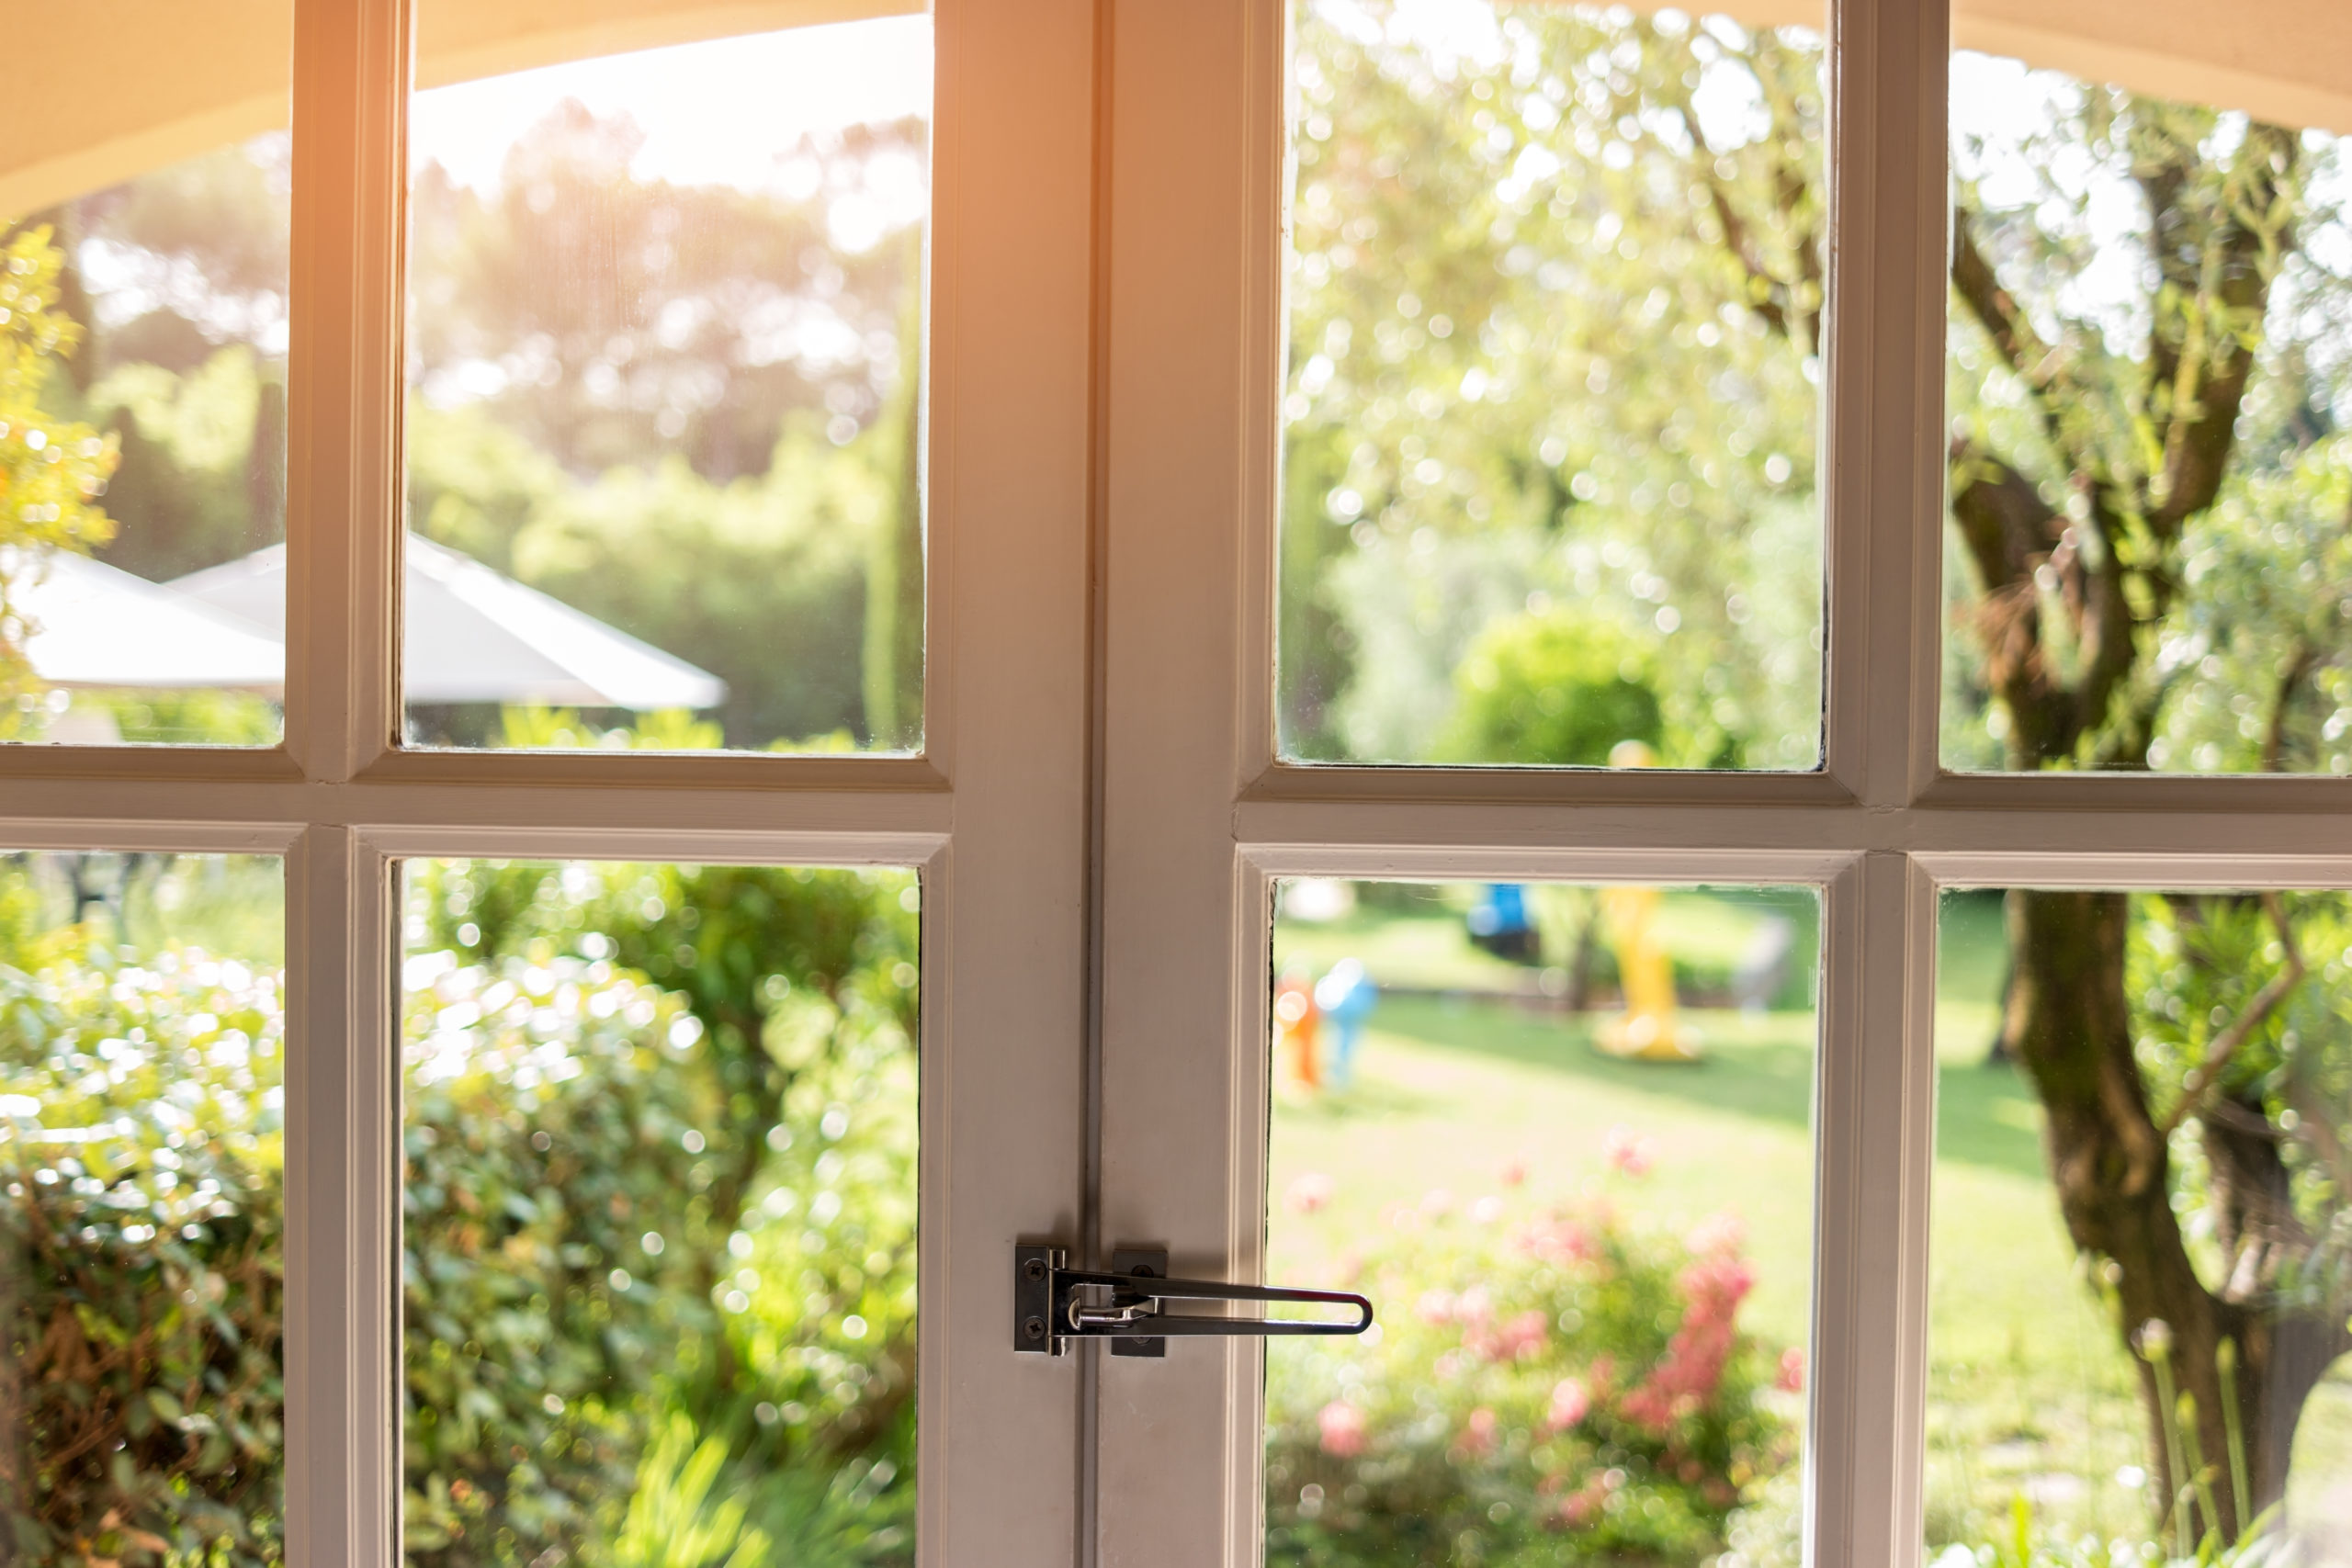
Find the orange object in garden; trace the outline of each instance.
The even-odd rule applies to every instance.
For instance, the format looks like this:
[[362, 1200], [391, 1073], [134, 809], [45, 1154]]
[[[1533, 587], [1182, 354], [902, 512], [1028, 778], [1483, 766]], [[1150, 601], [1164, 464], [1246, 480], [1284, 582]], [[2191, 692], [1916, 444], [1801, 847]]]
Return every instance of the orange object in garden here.
[[1284, 971], [1276, 984], [1272, 1006], [1277, 1058], [1287, 1055], [1297, 1081], [1310, 1090], [1320, 1088], [1317, 1042], [1319, 1013], [1314, 1000], [1312, 977], [1306, 971], [1295, 967]]

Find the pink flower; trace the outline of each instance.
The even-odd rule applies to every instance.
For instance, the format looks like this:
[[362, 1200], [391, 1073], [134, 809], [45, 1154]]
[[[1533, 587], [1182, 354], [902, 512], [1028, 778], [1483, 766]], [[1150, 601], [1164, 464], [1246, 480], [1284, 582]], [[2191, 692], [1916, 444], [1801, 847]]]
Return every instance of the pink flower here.
[[1600, 1251], [1590, 1227], [1575, 1220], [1557, 1217], [1532, 1222], [1519, 1233], [1516, 1238], [1519, 1247], [1546, 1261], [1562, 1265], [1589, 1261]]
[[1476, 1326], [1465, 1337], [1466, 1348], [1486, 1359], [1496, 1362], [1531, 1359], [1541, 1354], [1550, 1325], [1544, 1312], [1530, 1309], [1494, 1327]]
[[1553, 1391], [1546, 1423], [1546, 1430], [1556, 1433], [1574, 1427], [1585, 1418], [1590, 1408], [1589, 1395], [1583, 1382], [1575, 1377], [1561, 1379]]
[[1610, 1488], [1597, 1478], [1563, 1500], [1558, 1506], [1558, 1517], [1561, 1522], [1570, 1529], [1579, 1529], [1589, 1523], [1602, 1509]]
[[1491, 1452], [1495, 1445], [1498, 1421], [1493, 1410], [1483, 1406], [1472, 1411], [1455, 1442], [1457, 1451], [1470, 1458], [1482, 1458]]
[[1492, 1224], [1500, 1217], [1503, 1212], [1503, 1204], [1498, 1197], [1490, 1195], [1479, 1198], [1473, 1205], [1470, 1211], [1470, 1216], [1474, 1223], [1484, 1225]]
[[1527, 1179], [1527, 1171], [1524, 1160], [1511, 1159], [1503, 1166], [1498, 1174], [1498, 1179], [1505, 1187], [1517, 1187], [1524, 1184]]
[[1736, 1309], [1753, 1285], [1753, 1274], [1736, 1254], [1717, 1253], [1693, 1263], [1679, 1279], [1687, 1302], [1682, 1321], [1650, 1375], [1622, 1402], [1628, 1417], [1658, 1433], [1675, 1421], [1701, 1410], [1713, 1396], [1736, 1340]]
[[1343, 1401], [1333, 1401], [1322, 1408], [1318, 1417], [1320, 1446], [1324, 1452], [1341, 1458], [1351, 1458], [1362, 1454], [1367, 1446], [1368, 1420], [1362, 1410]]
[[1605, 1159], [1614, 1168], [1627, 1177], [1638, 1179], [1647, 1174], [1652, 1166], [1652, 1146], [1649, 1140], [1639, 1135], [1623, 1123], [1611, 1128], [1604, 1139], [1603, 1151]]
[[1312, 1213], [1322, 1209], [1330, 1201], [1335, 1190], [1335, 1184], [1330, 1177], [1321, 1173], [1311, 1172], [1301, 1175], [1290, 1184], [1285, 1192], [1285, 1204], [1292, 1211], [1302, 1214]]
[[1455, 1320], [1472, 1328], [1481, 1327], [1491, 1318], [1492, 1309], [1491, 1296], [1484, 1285], [1475, 1285], [1453, 1300], [1453, 1314]]
[[1804, 1388], [1804, 1351], [1794, 1347], [1784, 1350], [1780, 1359], [1775, 1382], [1780, 1391], [1791, 1393], [1801, 1393]]
[[1685, 1241], [1690, 1252], [1702, 1256], [1717, 1253], [1736, 1253], [1745, 1242], [1745, 1224], [1736, 1213], [1725, 1212], [1710, 1217], [1693, 1228]]
[[1423, 1197], [1420, 1206], [1423, 1213], [1433, 1219], [1442, 1217], [1451, 1213], [1454, 1201], [1453, 1194], [1446, 1189], [1440, 1188], [1429, 1190]]

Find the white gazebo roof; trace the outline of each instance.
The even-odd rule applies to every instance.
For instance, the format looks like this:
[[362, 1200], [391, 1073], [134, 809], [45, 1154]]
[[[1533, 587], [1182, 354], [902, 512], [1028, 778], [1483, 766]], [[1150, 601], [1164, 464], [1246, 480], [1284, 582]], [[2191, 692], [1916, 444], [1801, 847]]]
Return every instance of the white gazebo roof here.
[[[619, 707], [639, 711], [712, 708], [723, 700], [727, 687], [719, 678], [505, 576], [457, 551], [410, 533], [404, 539], [402, 682], [405, 699], [412, 703], [496, 702]], [[167, 589], [283, 635], [288, 591], [285, 546], [278, 545], [172, 581]]]

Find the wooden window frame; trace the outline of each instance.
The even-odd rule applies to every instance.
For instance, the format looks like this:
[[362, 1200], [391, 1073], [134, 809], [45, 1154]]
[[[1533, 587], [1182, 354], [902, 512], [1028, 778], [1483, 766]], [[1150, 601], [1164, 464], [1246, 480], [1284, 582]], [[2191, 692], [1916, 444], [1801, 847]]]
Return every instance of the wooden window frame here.
[[[1807, 1561], [1823, 1568], [1909, 1568], [1920, 1561], [1935, 1067], [1932, 1035], [1937, 901], [1944, 888], [2018, 885], [2181, 888], [2352, 886], [2352, 782], [2332, 778], [1948, 774], [1939, 765], [1950, 22], [1946, 0], [1830, 0], [1830, 321], [1822, 434], [1826, 617], [1825, 766], [1810, 774], [1294, 765], [1276, 754], [1273, 637], [1283, 373], [1289, 0], [1113, 0], [1106, 420], [1106, 662], [1101, 1186], [1094, 1245], [1168, 1244], [1173, 1271], [1260, 1278], [1264, 1225], [1272, 881], [1281, 876], [1809, 884], [1824, 895], [1805, 1520]], [[1238, 1340], [1216, 1367], [1127, 1359], [1100, 1362], [1100, 1562], [1252, 1565], [1261, 1558], [1262, 1354]]]
[[[927, 745], [916, 757], [455, 752], [403, 750], [398, 667], [408, 109], [415, 0], [294, 0], [286, 739], [277, 747], [0, 747], [0, 843], [11, 848], [254, 853], [284, 859], [288, 953], [286, 1558], [304, 1568], [394, 1568], [401, 1555], [397, 868], [407, 856], [563, 857], [916, 867], [923, 886], [917, 1548], [922, 1563], [1055, 1561], [1077, 1538], [1078, 1413], [1071, 1379], [1007, 1354], [1004, 1247], [1036, 1226], [1073, 1223], [1083, 1161], [1085, 912], [1095, 17], [1081, 0], [944, 0], [935, 8], [933, 206], [927, 252]], [[809, 23], [909, 7], [810, 0]], [[769, 6], [742, 25], [779, 26]]]

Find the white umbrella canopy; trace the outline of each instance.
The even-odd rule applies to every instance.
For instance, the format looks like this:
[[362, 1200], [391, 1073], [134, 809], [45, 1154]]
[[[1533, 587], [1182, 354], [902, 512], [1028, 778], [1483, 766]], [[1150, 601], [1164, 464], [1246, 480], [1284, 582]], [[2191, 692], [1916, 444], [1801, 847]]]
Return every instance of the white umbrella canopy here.
[[0, 549], [0, 573], [15, 583], [11, 599], [32, 630], [25, 647], [32, 671], [44, 683], [66, 689], [242, 690], [277, 697], [285, 685], [283, 641], [270, 631], [226, 609], [191, 602], [173, 591], [89, 558], [65, 551], [45, 552], [39, 560], [18, 548]]
[[[412, 703], [497, 702], [617, 707], [639, 711], [710, 708], [723, 701], [726, 688], [722, 680], [451, 549], [412, 534], [404, 538], [402, 678], [405, 701]], [[287, 600], [286, 547], [281, 545], [175, 580], [167, 587], [201, 604], [250, 620], [282, 637]]]

